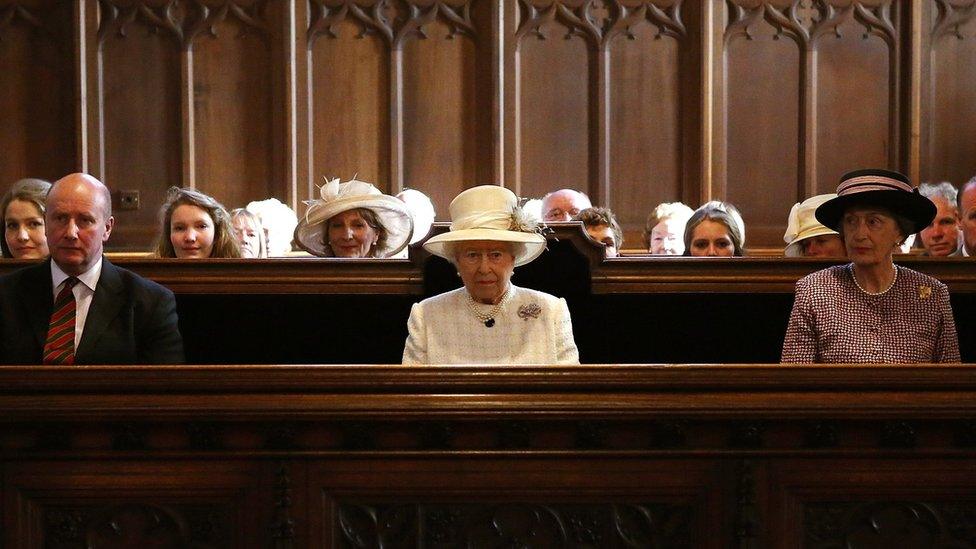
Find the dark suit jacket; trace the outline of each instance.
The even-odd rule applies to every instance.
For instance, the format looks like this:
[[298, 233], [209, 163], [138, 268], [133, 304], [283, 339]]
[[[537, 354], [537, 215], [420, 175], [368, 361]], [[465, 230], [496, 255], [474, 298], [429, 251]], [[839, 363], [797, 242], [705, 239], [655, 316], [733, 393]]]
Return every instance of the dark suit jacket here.
[[[170, 290], [119, 267], [103, 258], [102, 272], [92, 299], [81, 340], [75, 354], [75, 364], [175, 364], [184, 362], [183, 344], [179, 329], [174, 295]], [[41, 364], [43, 348], [53, 307], [53, 293], [50, 260], [21, 269], [0, 278], [0, 364]]]

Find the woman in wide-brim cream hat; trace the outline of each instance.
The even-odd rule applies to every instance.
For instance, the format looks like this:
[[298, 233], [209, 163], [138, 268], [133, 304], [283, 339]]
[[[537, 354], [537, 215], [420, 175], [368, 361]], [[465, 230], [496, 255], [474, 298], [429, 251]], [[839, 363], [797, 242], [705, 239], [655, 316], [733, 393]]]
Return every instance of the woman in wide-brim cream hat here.
[[301, 248], [316, 256], [355, 258], [385, 258], [396, 254], [407, 245], [413, 231], [413, 220], [404, 203], [393, 196], [385, 195], [370, 183], [354, 180], [343, 183], [334, 178], [320, 189], [320, 199], [306, 202], [308, 210], [295, 229], [295, 240]]
[[540, 292], [515, 286], [510, 282], [514, 268], [531, 262], [545, 250], [546, 242], [535, 223], [520, 208], [518, 199], [510, 190], [497, 186], [487, 185], [469, 189], [459, 194], [450, 205], [451, 227], [449, 232], [431, 238], [424, 245], [425, 250], [449, 260], [457, 269], [464, 287], [425, 300], [413, 306], [408, 323], [409, 332], [403, 355], [403, 364], [574, 364], [579, 362], [566, 300]]

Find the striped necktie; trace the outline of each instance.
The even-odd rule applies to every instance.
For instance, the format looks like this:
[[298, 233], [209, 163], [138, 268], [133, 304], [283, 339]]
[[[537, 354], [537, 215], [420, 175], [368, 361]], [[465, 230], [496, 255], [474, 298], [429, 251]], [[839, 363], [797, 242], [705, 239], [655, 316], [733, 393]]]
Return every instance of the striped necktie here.
[[66, 364], [74, 364], [74, 346], [76, 311], [76, 301], [72, 289], [78, 282], [78, 278], [70, 277], [64, 281], [62, 290], [58, 293], [50, 320], [46, 341], [43, 352], [43, 363], [47, 365]]

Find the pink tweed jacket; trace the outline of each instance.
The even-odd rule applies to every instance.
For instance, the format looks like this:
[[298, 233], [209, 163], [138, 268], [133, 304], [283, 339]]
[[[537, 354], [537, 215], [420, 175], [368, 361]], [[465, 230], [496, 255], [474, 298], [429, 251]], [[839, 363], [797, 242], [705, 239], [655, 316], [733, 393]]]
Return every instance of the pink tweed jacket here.
[[782, 363], [933, 363], [960, 362], [960, 350], [947, 287], [937, 279], [897, 265], [897, 279], [892, 287], [882, 294], [870, 295], [861, 290], [854, 281], [852, 264], [828, 268], [811, 274], [797, 282], [795, 300], [785, 338], [781, 358]]

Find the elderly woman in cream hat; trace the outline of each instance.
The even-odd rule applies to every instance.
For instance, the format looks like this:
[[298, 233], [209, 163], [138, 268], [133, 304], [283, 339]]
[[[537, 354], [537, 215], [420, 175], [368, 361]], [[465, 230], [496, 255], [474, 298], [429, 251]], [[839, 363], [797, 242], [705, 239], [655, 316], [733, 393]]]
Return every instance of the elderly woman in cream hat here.
[[403, 364], [578, 364], [579, 360], [566, 300], [540, 292], [514, 286], [511, 281], [514, 268], [531, 262], [545, 250], [546, 239], [536, 231], [536, 223], [521, 210], [516, 196], [510, 190], [497, 186], [487, 185], [469, 189], [459, 194], [450, 205], [452, 224], [449, 232], [431, 238], [423, 245], [426, 250], [451, 262], [457, 269], [464, 287], [425, 300], [413, 306], [408, 323], [409, 332], [403, 355]]
[[794, 205], [789, 214], [788, 225], [784, 238], [787, 245], [784, 252], [785, 257], [845, 257], [847, 252], [838, 232], [821, 224], [815, 217], [815, 211], [822, 204], [836, 197], [835, 193], [814, 196]]
[[341, 183], [338, 179], [333, 179], [320, 189], [320, 199], [306, 202], [309, 206], [306, 214], [295, 229], [295, 239], [299, 246], [313, 255], [324, 257], [360, 258], [385, 258], [396, 254], [407, 245], [413, 231], [413, 220], [405, 204], [396, 198], [382, 193], [371, 184], [356, 180]]
[[797, 282], [794, 304], [787, 329], [781, 359], [785, 363], [917, 363], [960, 362], [960, 352], [947, 286], [933, 277], [893, 264], [895, 248], [930, 223], [936, 212], [935, 204], [920, 195], [904, 174], [880, 169], [852, 171], [842, 177], [836, 196], [815, 209], [816, 220], [840, 233], [852, 263], [832, 267], [810, 274]]

